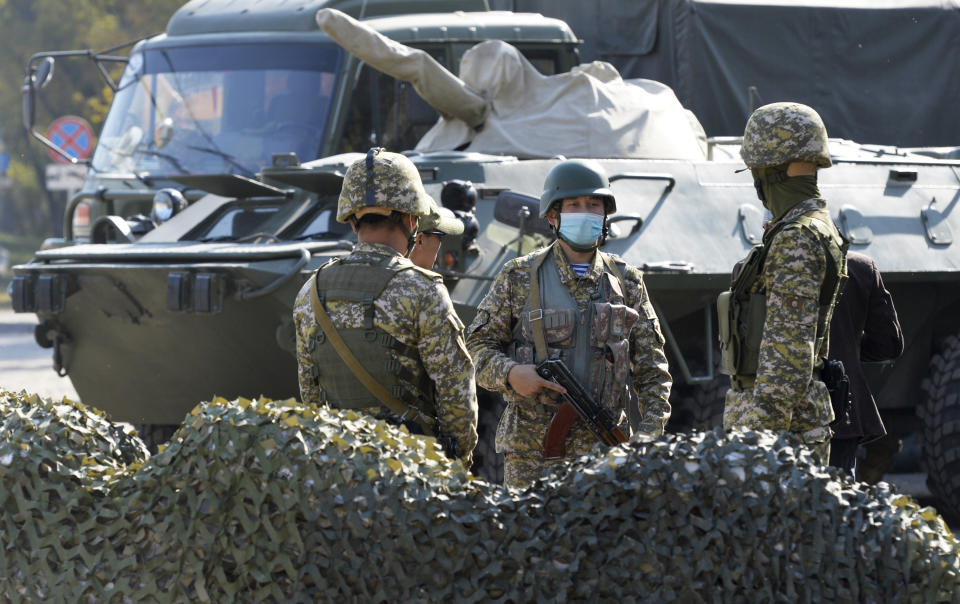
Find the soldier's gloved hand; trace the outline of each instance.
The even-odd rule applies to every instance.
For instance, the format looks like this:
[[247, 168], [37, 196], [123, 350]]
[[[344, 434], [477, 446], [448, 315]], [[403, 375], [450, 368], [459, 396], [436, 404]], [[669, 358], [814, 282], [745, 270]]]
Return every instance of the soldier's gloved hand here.
[[537, 374], [535, 365], [531, 364], [519, 364], [512, 367], [508, 374], [507, 380], [510, 387], [521, 396], [528, 397], [533, 396], [545, 388], [555, 391], [561, 394], [567, 392], [564, 388], [554, 382], [544, 379]]

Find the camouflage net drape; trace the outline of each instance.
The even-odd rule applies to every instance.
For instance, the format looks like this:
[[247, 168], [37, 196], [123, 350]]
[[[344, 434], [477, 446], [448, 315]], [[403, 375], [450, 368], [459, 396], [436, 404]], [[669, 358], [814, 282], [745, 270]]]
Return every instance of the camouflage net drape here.
[[58, 402], [0, 391], [0, 600], [7, 601], [454, 601], [458, 602], [572, 600], [640, 602], [645, 601], [960, 601], [960, 546], [933, 509], [920, 507], [885, 483], [875, 487], [855, 485], [816, 465], [787, 438], [760, 433], [675, 435], [647, 443], [594, 451], [518, 493], [474, 479], [457, 463], [448, 462], [433, 439], [418, 437], [364, 416], [281, 401], [217, 400], [197, 406], [165, 449], [151, 458], [138, 438], [125, 433], [94, 409], [66, 400]]

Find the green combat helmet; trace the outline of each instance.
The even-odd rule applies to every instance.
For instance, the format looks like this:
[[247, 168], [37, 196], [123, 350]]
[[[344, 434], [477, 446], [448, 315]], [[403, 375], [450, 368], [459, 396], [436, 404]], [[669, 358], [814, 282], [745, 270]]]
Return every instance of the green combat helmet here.
[[605, 201], [606, 213], [610, 214], [616, 211], [616, 205], [615, 198], [610, 188], [608, 177], [601, 166], [590, 160], [566, 160], [553, 167], [546, 178], [540, 204], [540, 217], [543, 218], [554, 203], [559, 200], [587, 195], [603, 197]]
[[390, 215], [395, 212], [421, 217], [429, 213], [430, 199], [424, 189], [417, 168], [406, 156], [373, 147], [364, 158], [353, 163], [347, 170], [338, 202], [337, 221], [343, 223], [359, 218], [368, 213]]
[[832, 163], [828, 148], [828, 138], [826, 129], [822, 120], [817, 112], [809, 106], [792, 102], [780, 102], [762, 106], [755, 110], [748, 120], [745, 129], [740, 154], [746, 165], [751, 168], [759, 168], [777, 166], [796, 161], [811, 162], [822, 168], [830, 167]]
[[425, 233], [441, 233], [449, 235], [461, 235], [464, 231], [464, 223], [450, 209], [440, 206], [431, 198], [429, 198], [429, 211], [421, 218], [420, 223], [419, 231]]

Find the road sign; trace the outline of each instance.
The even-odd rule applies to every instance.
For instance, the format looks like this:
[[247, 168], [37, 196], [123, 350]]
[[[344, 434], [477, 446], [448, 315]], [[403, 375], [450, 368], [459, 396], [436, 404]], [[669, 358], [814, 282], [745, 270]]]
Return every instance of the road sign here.
[[[54, 121], [47, 130], [46, 138], [62, 149], [69, 155], [77, 159], [86, 159], [92, 152], [94, 145], [94, 136], [93, 131], [89, 123], [81, 117], [73, 116], [64, 116]], [[49, 154], [57, 163], [69, 164], [70, 162], [52, 149], [48, 149]]]
[[48, 191], [77, 191], [82, 188], [87, 168], [83, 165], [61, 164], [47, 164], [45, 171], [45, 184]]

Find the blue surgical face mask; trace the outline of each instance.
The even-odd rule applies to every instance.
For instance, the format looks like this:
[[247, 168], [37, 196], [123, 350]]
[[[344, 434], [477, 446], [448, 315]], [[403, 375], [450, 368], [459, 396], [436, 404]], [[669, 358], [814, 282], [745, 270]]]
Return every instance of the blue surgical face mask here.
[[586, 213], [561, 213], [560, 218], [560, 224], [559, 233], [563, 239], [572, 244], [578, 246], [589, 247], [598, 241], [602, 233], [604, 218], [602, 214]]

